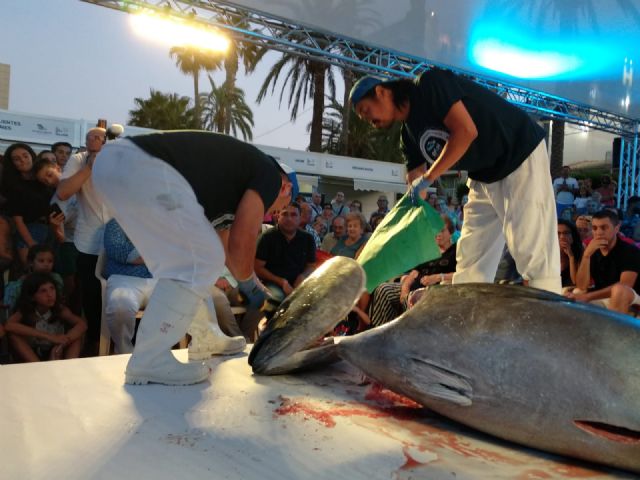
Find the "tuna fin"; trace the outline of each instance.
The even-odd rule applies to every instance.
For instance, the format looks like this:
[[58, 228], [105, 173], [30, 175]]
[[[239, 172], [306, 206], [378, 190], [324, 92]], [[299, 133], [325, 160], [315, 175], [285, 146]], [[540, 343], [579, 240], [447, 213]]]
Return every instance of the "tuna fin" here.
[[408, 370], [408, 377], [415, 388], [429, 396], [450, 402], [460, 406], [470, 406], [472, 403], [473, 389], [468, 378], [447, 368], [432, 362], [422, 359], [414, 357], [410, 359], [410, 364]]

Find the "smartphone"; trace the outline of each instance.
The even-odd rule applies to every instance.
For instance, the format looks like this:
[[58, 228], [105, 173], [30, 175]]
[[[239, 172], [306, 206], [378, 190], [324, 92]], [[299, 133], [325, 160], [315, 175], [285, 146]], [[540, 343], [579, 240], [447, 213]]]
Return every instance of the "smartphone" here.
[[54, 203], [50, 205], [49, 213], [51, 214], [54, 213], [57, 215], [61, 213], [63, 213], [60, 207], [57, 203]]

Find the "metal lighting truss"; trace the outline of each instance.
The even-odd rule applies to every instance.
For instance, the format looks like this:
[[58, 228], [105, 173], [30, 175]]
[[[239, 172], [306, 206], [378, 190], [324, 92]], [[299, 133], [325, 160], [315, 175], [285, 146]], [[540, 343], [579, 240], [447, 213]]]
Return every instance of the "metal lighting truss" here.
[[435, 66], [445, 68], [466, 76], [497, 93], [525, 110], [540, 117], [555, 119], [622, 136], [618, 190], [618, 206], [625, 209], [628, 197], [640, 193], [640, 147], [638, 139], [640, 131], [640, 120], [626, 117], [562, 98], [433, 62], [385, 48], [366, 44], [341, 36], [296, 24], [290, 21], [219, 0], [80, 0], [85, 2], [129, 13], [151, 11], [215, 27], [225, 31], [235, 40], [249, 42], [286, 53], [296, 54], [346, 69], [372, 74], [411, 78]]

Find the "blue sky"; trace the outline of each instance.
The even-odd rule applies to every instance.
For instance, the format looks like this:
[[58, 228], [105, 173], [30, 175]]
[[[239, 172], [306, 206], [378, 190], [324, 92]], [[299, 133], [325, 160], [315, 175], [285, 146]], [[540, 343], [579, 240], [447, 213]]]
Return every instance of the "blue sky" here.
[[[141, 40], [131, 32], [128, 14], [74, 0], [2, 0], [0, 8], [0, 30], [3, 39], [0, 45], [0, 63], [11, 64], [11, 78], [9, 107], [12, 111], [91, 120], [104, 117], [111, 123], [125, 123], [135, 97], [148, 98], [150, 88], [165, 92], [193, 96], [193, 83], [191, 77], [181, 74], [169, 56], [167, 47]], [[255, 126], [253, 130], [255, 143], [295, 149], [305, 149], [308, 143], [307, 125], [311, 118], [311, 101], [307, 103], [296, 124], [289, 124], [289, 113], [286, 103], [280, 108], [278, 104], [279, 88], [276, 94], [259, 105], [255, 103], [257, 92], [266, 73], [279, 54], [275, 52], [268, 55], [256, 72], [249, 77], [239, 76], [238, 85], [245, 90], [246, 98], [254, 113]], [[206, 90], [209, 84], [205, 73], [200, 78], [201, 91]], [[222, 72], [213, 75], [216, 82], [222, 81]]]

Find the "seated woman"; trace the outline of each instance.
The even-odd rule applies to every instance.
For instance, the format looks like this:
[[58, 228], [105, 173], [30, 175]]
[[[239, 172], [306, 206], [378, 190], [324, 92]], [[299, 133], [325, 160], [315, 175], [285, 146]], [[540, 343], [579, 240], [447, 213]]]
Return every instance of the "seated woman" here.
[[36, 272], [28, 275], [23, 284], [16, 311], [7, 321], [6, 330], [9, 335], [10, 344], [16, 356], [23, 362], [35, 362], [43, 360], [52, 360], [74, 358], [78, 358], [82, 344], [82, 338], [87, 328], [86, 323], [69, 309], [60, 303], [56, 288], [53, 279], [49, 274]]
[[407, 299], [410, 292], [421, 287], [450, 282], [456, 269], [456, 245], [450, 240], [455, 230], [453, 223], [447, 214], [442, 216], [445, 225], [435, 238], [441, 254], [437, 259], [421, 264], [402, 277], [401, 282], [390, 282], [379, 285], [372, 293], [369, 311], [371, 326], [378, 326], [393, 320], [407, 309]]
[[562, 287], [576, 286], [576, 273], [582, 257], [583, 248], [577, 228], [572, 222], [563, 219], [559, 219], [557, 229], [558, 238], [560, 249], [561, 275]]
[[369, 237], [365, 233], [367, 222], [362, 213], [358, 212], [352, 212], [346, 215], [347, 227], [347, 235], [338, 239], [336, 245], [331, 249], [330, 253], [335, 256], [343, 256], [356, 259]]

